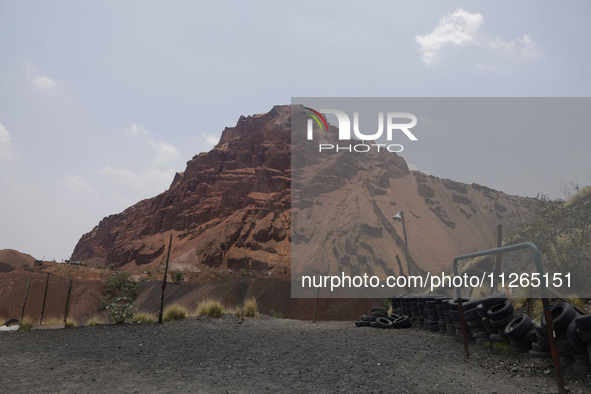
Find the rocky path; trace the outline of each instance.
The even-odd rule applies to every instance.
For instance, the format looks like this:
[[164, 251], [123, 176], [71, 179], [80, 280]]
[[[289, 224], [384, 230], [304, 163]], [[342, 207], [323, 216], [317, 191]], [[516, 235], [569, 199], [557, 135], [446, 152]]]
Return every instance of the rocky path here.
[[[453, 337], [415, 329], [389, 330], [355, 327], [352, 322], [311, 322], [272, 318], [264, 316], [238, 324], [235, 318], [227, 316], [222, 319], [199, 317], [162, 325], [130, 324], [23, 332], [0, 333], [0, 392], [47, 393], [102, 393], [106, 392], [193, 393], [325, 392], [422, 393], [556, 393], [550, 361], [529, 360], [526, 355], [508, 355], [485, 349], [476, 345], [471, 346], [472, 357], [469, 361], [464, 358], [462, 345]], [[573, 393], [589, 393], [591, 389], [588, 376], [575, 376], [567, 369], [565, 373], [568, 389]]]

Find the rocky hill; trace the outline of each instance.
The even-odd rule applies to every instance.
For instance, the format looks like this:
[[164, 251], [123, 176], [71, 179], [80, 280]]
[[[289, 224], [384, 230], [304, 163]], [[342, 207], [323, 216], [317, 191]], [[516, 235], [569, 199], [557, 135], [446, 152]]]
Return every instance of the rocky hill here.
[[[399, 254], [404, 271], [416, 273], [448, 266], [455, 255], [493, 246], [497, 224], [503, 224], [509, 211], [529, 211], [536, 200], [506, 194], [477, 184], [469, 185], [409, 170], [404, 158], [394, 153], [386, 152], [358, 155], [334, 154], [320, 160], [304, 148], [291, 152], [291, 137], [304, 135], [302, 130], [292, 130], [292, 120], [305, 115], [299, 106], [276, 106], [268, 113], [240, 118], [235, 127], [225, 129], [217, 146], [209, 152], [192, 157], [183, 173], [177, 173], [169, 189], [156, 197], [141, 201], [121, 213], [104, 218], [92, 231], [81, 237], [71, 258], [97, 265], [110, 264], [132, 270], [145, 264], [158, 265], [164, 258], [165, 248], [170, 232], [174, 237], [171, 259], [178, 267], [193, 267], [199, 270], [250, 270], [280, 274], [311, 267], [318, 272], [334, 272], [340, 265], [347, 273], [370, 272], [385, 274], [399, 274], [393, 257]], [[402, 226], [390, 218], [401, 209], [405, 214], [411, 260], [406, 262]], [[292, 214], [297, 221], [293, 232], [294, 252], [300, 257], [291, 268]], [[292, 164], [294, 169], [292, 211]]]

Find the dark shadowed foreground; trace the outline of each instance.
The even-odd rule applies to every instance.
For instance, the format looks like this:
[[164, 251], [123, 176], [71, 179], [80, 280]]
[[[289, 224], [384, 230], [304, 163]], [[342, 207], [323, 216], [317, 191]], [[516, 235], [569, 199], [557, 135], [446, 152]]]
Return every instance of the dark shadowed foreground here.
[[[223, 319], [189, 318], [182, 322], [150, 325], [143, 323], [22, 332], [0, 333], [0, 392], [52, 393], [59, 392], [73, 393], [138, 392], [160, 393], [289, 392], [460, 393], [557, 393], [549, 361], [529, 360], [525, 355], [505, 355], [472, 344], [472, 359], [465, 360], [461, 344], [453, 337], [415, 329], [385, 330], [366, 327], [356, 328], [352, 322], [318, 322], [277, 319], [264, 316], [238, 324], [235, 318], [226, 315]], [[574, 376], [568, 369], [565, 373], [568, 389], [575, 393], [588, 393], [591, 389], [588, 376]]]

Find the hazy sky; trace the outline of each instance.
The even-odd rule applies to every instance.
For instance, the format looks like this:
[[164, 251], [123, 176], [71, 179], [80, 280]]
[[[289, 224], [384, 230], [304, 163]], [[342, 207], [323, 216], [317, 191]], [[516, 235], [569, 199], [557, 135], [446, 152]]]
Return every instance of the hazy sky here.
[[[309, 1], [288, 2], [266, 1], [235, 2], [167, 1], [0, 1], [0, 249], [13, 248], [45, 259], [67, 259], [81, 235], [91, 230], [103, 217], [119, 212], [142, 199], [152, 197], [167, 189], [176, 171], [184, 171], [186, 161], [215, 144], [225, 126], [234, 126], [239, 116], [266, 112], [275, 104], [289, 104], [292, 96], [461, 97], [588, 97], [591, 90], [591, 3], [578, 1], [479, 1], [381, 2]], [[535, 182], [524, 182], [511, 173], [490, 175], [490, 162], [472, 163], [472, 176], [461, 171], [466, 165], [450, 159], [454, 152], [437, 152], [438, 163], [410, 163], [431, 174], [469, 183], [475, 182], [512, 194], [535, 196], [538, 192], [557, 193], [561, 183], [576, 179], [583, 184], [590, 184], [591, 155], [575, 156], [566, 149], [556, 149], [556, 154], [539, 159], [532, 150], [522, 152]], [[591, 146], [588, 124], [575, 137], [581, 146]], [[570, 163], [559, 172], [554, 163]], [[539, 167], [530, 166], [537, 159]]]

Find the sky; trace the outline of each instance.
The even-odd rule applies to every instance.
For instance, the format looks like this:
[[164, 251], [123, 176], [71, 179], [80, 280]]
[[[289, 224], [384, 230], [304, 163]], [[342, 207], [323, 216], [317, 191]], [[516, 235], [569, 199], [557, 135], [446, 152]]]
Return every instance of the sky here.
[[[294, 97], [589, 97], [591, 90], [591, 2], [510, 1], [375, 1], [365, 4], [353, 1], [244, 2], [166, 1], [0, 1], [0, 249], [16, 249], [42, 259], [68, 260], [78, 240], [105, 217], [167, 190], [176, 172], [184, 171], [187, 160], [214, 147], [225, 126], [234, 126], [241, 115], [264, 113], [279, 104], [289, 104]], [[429, 161], [408, 163], [433, 175], [468, 183], [474, 182], [513, 194], [535, 197], [540, 192], [557, 195], [562, 183], [591, 184], [591, 155], [557, 148], [555, 154], [538, 158], [533, 150], [523, 152], [523, 163], [537, 161], [539, 166], [529, 166], [520, 173], [491, 174], [489, 161], [467, 164], [453, 158], [453, 152], [434, 152]], [[591, 146], [589, 126], [567, 136], [581, 147]], [[544, 147], [543, 135], [535, 142]]]

